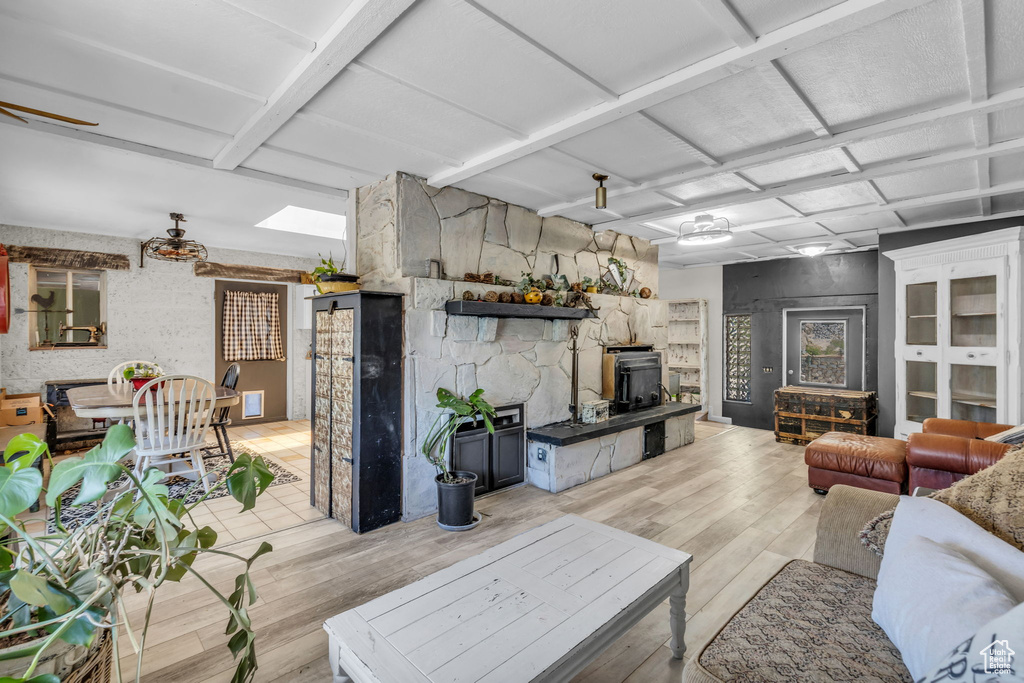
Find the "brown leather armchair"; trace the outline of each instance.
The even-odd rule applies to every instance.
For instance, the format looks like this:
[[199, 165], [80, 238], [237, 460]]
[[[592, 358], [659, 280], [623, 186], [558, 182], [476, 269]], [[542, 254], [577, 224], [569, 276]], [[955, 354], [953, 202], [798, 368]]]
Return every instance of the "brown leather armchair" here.
[[986, 437], [1011, 428], [1011, 425], [933, 418], [924, 421], [922, 433], [911, 434], [908, 441], [906, 462], [909, 470], [909, 492], [918, 487], [942, 489], [998, 461], [1011, 446], [997, 442], [985, 441]]

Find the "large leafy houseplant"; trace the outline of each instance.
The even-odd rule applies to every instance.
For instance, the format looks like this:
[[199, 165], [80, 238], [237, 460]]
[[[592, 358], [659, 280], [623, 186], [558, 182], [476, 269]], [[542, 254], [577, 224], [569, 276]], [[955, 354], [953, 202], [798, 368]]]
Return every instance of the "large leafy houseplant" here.
[[438, 388], [437, 393], [437, 407], [449, 412], [439, 413], [421, 447], [422, 452], [430, 463], [434, 465], [444, 483], [454, 483], [455, 479], [448, 465], [447, 452], [448, 442], [459, 427], [467, 420], [472, 420], [476, 425], [477, 417], [481, 418], [489, 433], [495, 433], [492, 421], [496, 414], [495, 410], [483, 397], [483, 389], [477, 389], [467, 398], [462, 398], [445, 388]]
[[[249, 574], [255, 560], [273, 548], [265, 542], [248, 558], [215, 548], [217, 533], [208, 526], [199, 526], [192, 521], [192, 510], [224, 485], [247, 512], [275, 478], [262, 458], [241, 454], [212, 487], [193, 504], [169, 498], [167, 486], [159, 483], [167, 474], [152, 467], [139, 476], [121, 462], [135, 447], [134, 433], [126, 424], [112, 425], [102, 443], [80, 457], [69, 457], [53, 466], [48, 487], [44, 487], [42, 473], [31, 465], [41, 457], [50, 457], [46, 444], [31, 434], [14, 437], [5, 450], [0, 476], [0, 567], [0, 648], [7, 647], [3, 658], [29, 660], [20, 678], [0, 678], [0, 683], [57, 683], [57, 675], [35, 673], [48, 649], [60, 641], [89, 648], [104, 630], [112, 640], [115, 680], [122, 681], [118, 637], [125, 632], [138, 655], [134, 678], [139, 681], [147, 631], [157, 591], [168, 582], [177, 582], [190, 573], [219, 599], [230, 615], [225, 634], [232, 636], [227, 646], [239, 661], [232, 682], [251, 681], [257, 668], [253, 629], [246, 609], [259, 597]], [[234, 558], [245, 564], [229, 596], [223, 594], [192, 566], [199, 555], [212, 553]], [[29, 508], [43, 491], [54, 512], [54, 532], [32, 533], [15, 517]], [[79, 489], [73, 507], [100, 501], [96, 512], [69, 531], [61, 519], [61, 496], [77, 485]], [[145, 617], [143, 624], [129, 624], [124, 594], [128, 591], [147, 594]], [[125, 475], [131, 483], [122, 490], [107, 487]]]

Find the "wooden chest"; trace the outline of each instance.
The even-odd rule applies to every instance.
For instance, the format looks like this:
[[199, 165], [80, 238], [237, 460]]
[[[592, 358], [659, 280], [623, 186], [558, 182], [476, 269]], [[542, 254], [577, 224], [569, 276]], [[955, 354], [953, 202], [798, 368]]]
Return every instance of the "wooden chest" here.
[[871, 392], [790, 386], [775, 390], [775, 433], [777, 442], [805, 445], [819, 436], [830, 431], [845, 432], [874, 436], [877, 416], [877, 393]]

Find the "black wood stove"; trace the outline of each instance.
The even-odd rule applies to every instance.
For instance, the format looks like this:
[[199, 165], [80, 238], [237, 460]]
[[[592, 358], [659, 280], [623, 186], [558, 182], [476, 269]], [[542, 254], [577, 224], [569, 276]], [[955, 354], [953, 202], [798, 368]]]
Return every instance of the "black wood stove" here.
[[603, 397], [612, 401], [613, 412], [620, 413], [661, 405], [662, 355], [649, 346], [641, 347], [636, 346], [624, 347], [606, 347], [603, 365]]

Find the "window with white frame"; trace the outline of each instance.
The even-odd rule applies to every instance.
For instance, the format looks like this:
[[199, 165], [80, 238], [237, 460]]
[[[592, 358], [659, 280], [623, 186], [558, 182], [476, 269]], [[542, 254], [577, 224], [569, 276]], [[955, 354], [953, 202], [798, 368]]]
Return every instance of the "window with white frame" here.
[[29, 266], [29, 347], [37, 350], [59, 348], [93, 348], [106, 346], [106, 273], [102, 270], [87, 270]]

